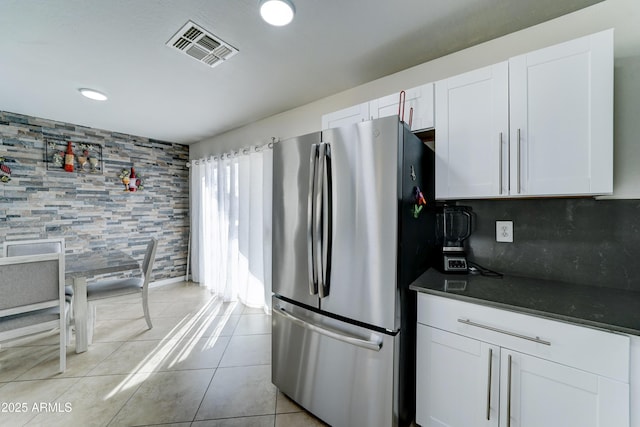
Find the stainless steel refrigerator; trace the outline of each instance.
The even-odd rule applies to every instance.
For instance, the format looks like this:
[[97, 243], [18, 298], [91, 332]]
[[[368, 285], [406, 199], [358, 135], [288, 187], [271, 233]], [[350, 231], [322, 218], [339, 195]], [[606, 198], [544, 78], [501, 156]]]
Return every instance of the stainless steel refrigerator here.
[[276, 144], [273, 153], [273, 223], [272, 382], [286, 395], [333, 427], [364, 427], [408, 425], [415, 417], [415, 338], [416, 302], [414, 293], [408, 289], [409, 283], [430, 266], [435, 258], [434, 154], [395, 117], [387, 117], [289, 139]]

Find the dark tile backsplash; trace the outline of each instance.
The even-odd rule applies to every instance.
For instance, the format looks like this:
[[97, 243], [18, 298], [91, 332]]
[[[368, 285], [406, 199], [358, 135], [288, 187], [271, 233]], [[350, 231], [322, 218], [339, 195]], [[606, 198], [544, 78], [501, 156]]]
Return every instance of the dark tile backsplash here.
[[[495, 200], [462, 201], [458, 205], [472, 206], [474, 214], [473, 232], [467, 243], [469, 259], [485, 267], [507, 274], [553, 280], [586, 285], [640, 291], [640, 200], [597, 200], [589, 198], [568, 198], [564, 199]], [[499, 243], [495, 241], [495, 220], [514, 220], [514, 243]]]

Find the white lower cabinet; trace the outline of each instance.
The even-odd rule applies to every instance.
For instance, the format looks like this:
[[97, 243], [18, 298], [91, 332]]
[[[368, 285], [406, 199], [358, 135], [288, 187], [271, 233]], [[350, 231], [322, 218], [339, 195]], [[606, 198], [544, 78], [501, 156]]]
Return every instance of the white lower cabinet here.
[[532, 426], [587, 427], [629, 426], [629, 384], [616, 381], [591, 373], [539, 358], [505, 349], [500, 350], [500, 425], [516, 427]]
[[634, 335], [630, 337], [630, 380], [629, 382], [630, 386], [630, 394], [629, 392], [630, 401], [635, 403], [630, 405], [630, 427], [640, 427], [640, 405], [634, 402], [640, 402], [640, 336]]
[[[473, 311], [475, 305], [430, 295], [419, 294], [418, 302], [416, 406], [416, 421], [419, 426], [482, 427], [629, 427], [629, 337], [621, 335], [486, 307]], [[437, 313], [424, 313], [435, 304], [446, 304], [444, 310], [449, 318], [437, 319]], [[529, 318], [532, 328], [515, 329], [526, 323]], [[532, 333], [537, 330], [549, 333], [542, 338]], [[599, 355], [612, 352], [608, 362]], [[552, 332], [547, 329], [555, 323], [559, 326]], [[591, 347], [591, 354], [578, 354]], [[584, 366], [591, 366], [594, 372], [585, 371]], [[575, 365], [566, 361], [576, 358]], [[618, 364], [614, 370], [608, 363]]]
[[499, 348], [480, 341], [419, 324], [417, 328], [417, 359], [416, 422], [422, 426], [457, 426], [461, 427], [482, 426], [498, 426], [499, 409]]

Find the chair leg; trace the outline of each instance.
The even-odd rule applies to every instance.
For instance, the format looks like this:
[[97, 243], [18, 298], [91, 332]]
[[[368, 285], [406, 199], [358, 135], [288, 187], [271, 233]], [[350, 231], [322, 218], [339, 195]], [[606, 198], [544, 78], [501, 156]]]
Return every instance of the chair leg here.
[[153, 327], [150, 316], [148, 302], [148, 292], [145, 292], [146, 290], [142, 292], [142, 300], [143, 308], [145, 319], [149, 329], [152, 329]]
[[71, 339], [73, 331], [74, 320], [73, 313], [74, 312], [73, 307], [74, 300], [72, 296], [67, 296], [68, 308], [65, 314], [66, 322], [66, 345], [71, 345]]
[[73, 326], [73, 320], [71, 314], [71, 310], [68, 310], [65, 317], [66, 317], [66, 323], [65, 321], [66, 329], [66, 345], [71, 345], [71, 341]]
[[59, 354], [60, 362], [60, 373], [64, 373], [66, 369], [66, 342], [65, 344], [66, 339], [62, 333], [61, 332], [60, 345], [60, 356]]
[[66, 312], [62, 312], [60, 315], [60, 328], [59, 335], [60, 333], [59, 342], [59, 349], [60, 353], [59, 355], [60, 373], [64, 373], [66, 369], [66, 353], [67, 349], [66, 346], [68, 339], [67, 330], [68, 332], [68, 318]]

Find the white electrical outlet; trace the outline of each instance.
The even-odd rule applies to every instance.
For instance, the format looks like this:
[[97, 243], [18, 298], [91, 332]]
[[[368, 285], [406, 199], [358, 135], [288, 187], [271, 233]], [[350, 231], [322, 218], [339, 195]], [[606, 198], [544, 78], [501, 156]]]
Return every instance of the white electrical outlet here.
[[496, 221], [496, 242], [513, 242], [513, 221]]

